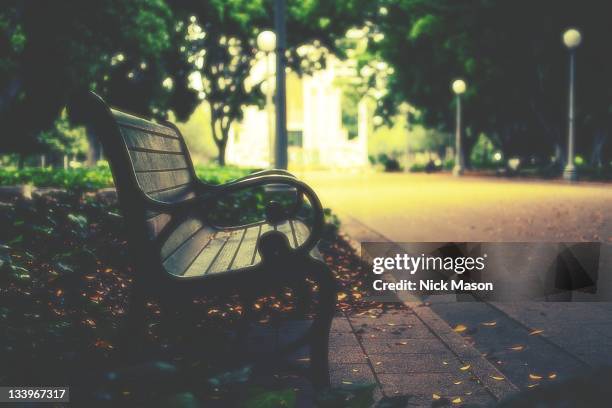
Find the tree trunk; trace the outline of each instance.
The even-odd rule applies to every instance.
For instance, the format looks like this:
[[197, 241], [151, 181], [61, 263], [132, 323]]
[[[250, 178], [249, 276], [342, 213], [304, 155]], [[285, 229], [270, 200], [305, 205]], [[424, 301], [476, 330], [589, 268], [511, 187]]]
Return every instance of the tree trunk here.
[[[218, 156], [217, 161], [220, 166], [225, 166], [226, 162], [225, 157], [230, 125], [228, 120], [226, 126], [223, 126], [223, 116], [218, 117], [215, 112], [212, 108], [211, 113], [212, 118], [211, 123], [212, 133], [214, 141], [218, 149]], [[217, 129], [217, 127], [217, 121], [219, 125]]]
[[226, 164], [225, 157], [226, 145], [224, 144], [220, 145], [218, 145], [219, 153], [217, 160], [219, 165], [221, 166], [225, 166]]
[[88, 146], [87, 157], [86, 162], [87, 166], [91, 167], [96, 165], [98, 161], [102, 159], [102, 148], [100, 143], [96, 136], [93, 132], [87, 132]]

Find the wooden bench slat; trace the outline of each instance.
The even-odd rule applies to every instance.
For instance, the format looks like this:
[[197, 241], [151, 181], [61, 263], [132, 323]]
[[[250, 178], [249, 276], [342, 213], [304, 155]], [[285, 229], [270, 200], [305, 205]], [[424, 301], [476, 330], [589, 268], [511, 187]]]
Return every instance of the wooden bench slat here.
[[308, 237], [310, 233], [309, 229], [305, 224], [300, 221], [296, 220], [292, 220], [291, 223], [296, 242], [298, 246], [303, 244], [306, 240]]
[[118, 110], [112, 109], [112, 113], [119, 124], [122, 125], [133, 127], [139, 130], [144, 131], [155, 133], [166, 136], [177, 138], [176, 132], [173, 128], [152, 122], [135, 116]]
[[157, 152], [178, 153], [182, 154], [183, 148], [179, 139], [159, 137], [159, 136], [134, 129], [131, 128], [121, 127], [121, 133], [128, 147], [136, 150], [140, 149], [145, 151], [148, 150]]
[[261, 226], [257, 225], [258, 226], [251, 227], [247, 229], [240, 245], [233, 263], [231, 264], [232, 269], [235, 269], [249, 266], [253, 264], [255, 249]]
[[191, 173], [187, 170], [174, 170], [174, 171], [146, 173], [137, 173], [137, 179], [139, 184], [143, 191], [147, 193], [164, 191], [169, 190], [175, 187], [186, 185], [192, 181]]
[[179, 169], [188, 169], [188, 164], [184, 156], [164, 153], [152, 153], [136, 151], [130, 151], [130, 156], [132, 160], [133, 167], [136, 172], [151, 171], [161, 171]]
[[161, 201], [170, 202], [179, 202], [196, 196], [191, 183], [177, 186], [166, 189], [159, 191], [151, 192], [149, 195], [154, 198]]
[[285, 221], [277, 226], [276, 229], [284, 234], [288, 237], [289, 243], [292, 248], [294, 248], [297, 246], [293, 232], [290, 224], [289, 221]]
[[212, 274], [230, 270], [234, 259], [237, 255], [238, 250], [245, 234], [246, 230], [237, 230], [235, 231], [231, 231], [230, 236], [215, 260], [208, 270], [207, 274]]
[[[259, 236], [263, 235], [266, 232], [271, 231], [275, 229], [271, 224], [262, 224]], [[258, 251], [255, 251], [255, 255], [253, 259], [252, 264], [256, 264], [260, 262], [262, 260]]]
[[190, 218], [176, 227], [163, 244], [161, 248], [161, 259], [164, 260], [168, 257], [182, 244], [190, 237], [203, 227], [201, 220], [194, 218]]
[[183, 275], [185, 272], [197, 258], [200, 253], [204, 250], [215, 234], [215, 230], [209, 227], [204, 226], [186, 240], [169, 256], [163, 262], [164, 268], [170, 273], [179, 276]]
[[196, 258], [182, 275], [186, 277], [204, 275], [209, 269], [218, 256], [220, 251], [224, 247], [230, 236], [229, 232], [220, 231], [215, 234], [196, 256]]

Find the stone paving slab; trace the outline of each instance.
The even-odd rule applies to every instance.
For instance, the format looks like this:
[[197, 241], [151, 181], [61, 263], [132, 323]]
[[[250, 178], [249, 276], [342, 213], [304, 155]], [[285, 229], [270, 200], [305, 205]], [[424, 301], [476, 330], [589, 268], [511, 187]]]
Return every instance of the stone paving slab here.
[[[330, 360], [333, 386], [367, 382], [376, 382], [380, 397], [409, 396], [409, 406], [430, 406], [437, 398], [460, 401], [455, 404], [468, 403], [487, 405], [493, 403], [516, 389], [478, 352], [470, 347], [459, 337], [460, 347], [455, 344], [451, 347], [430, 326], [432, 322], [423, 319], [415, 310], [416, 305], [400, 310], [395, 310], [373, 315], [339, 315], [334, 319], [333, 330], [330, 336]], [[481, 378], [483, 373], [503, 380]], [[438, 326], [445, 322], [433, 319]], [[490, 382], [506, 384], [490, 386]], [[452, 332], [451, 328], [446, 324], [446, 330]]]

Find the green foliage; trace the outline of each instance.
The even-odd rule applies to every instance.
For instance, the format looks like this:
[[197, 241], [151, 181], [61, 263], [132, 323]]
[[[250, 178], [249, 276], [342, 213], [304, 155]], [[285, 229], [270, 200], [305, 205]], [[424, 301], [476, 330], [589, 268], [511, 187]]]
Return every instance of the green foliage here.
[[[87, 191], [113, 186], [112, 174], [107, 164], [101, 163], [100, 165], [90, 168], [61, 169], [29, 167], [23, 169], [9, 168], [0, 168], [0, 185], [8, 185], [31, 184], [38, 187], [53, 187]], [[209, 166], [196, 166], [196, 172], [201, 179], [212, 184], [219, 184], [248, 175], [251, 170], [232, 167], [226, 167], [222, 168]]]
[[[172, 24], [170, 9], [163, 0], [107, 1], [90, 1], [68, 0], [60, 2], [32, 1], [6, 1], [0, 14], [0, 48], [3, 52], [0, 61], [0, 122], [12, 132], [0, 135], [0, 151], [27, 154], [41, 150], [38, 135], [41, 131], [54, 131], [54, 124], [71, 92], [93, 88], [112, 100], [121, 98], [122, 106], [138, 112], [150, 113], [160, 96], [161, 82], [156, 83], [154, 77], [161, 77], [162, 65], [157, 63], [169, 47]], [[128, 65], [139, 66], [147, 61], [148, 82], [140, 81], [140, 74], [126, 78], [130, 71], [125, 69]], [[120, 54], [124, 56], [122, 64], [115, 64], [113, 57]], [[141, 87], [129, 86], [128, 78], [140, 83]]]
[[0, 185], [9, 185], [30, 184], [39, 187], [47, 187], [66, 188], [78, 190], [92, 190], [112, 186], [112, 176], [108, 166], [98, 166], [94, 168], [59, 169], [32, 167], [27, 167], [22, 169], [8, 168], [0, 168]]
[[71, 126], [65, 114], [62, 114], [55, 122], [54, 126], [49, 130], [43, 131], [38, 135], [38, 139], [43, 147], [43, 151], [47, 152], [56, 153], [62, 155], [70, 155], [74, 156], [80, 154], [85, 154], [88, 146], [86, 132], [85, 128], [80, 127], [76, 128]]
[[[451, 132], [455, 122], [455, 100], [450, 88], [451, 81], [459, 76], [467, 80], [468, 90], [462, 97], [466, 130], [463, 146], [466, 159], [481, 133], [485, 133], [505, 155], [523, 157], [533, 156], [549, 161], [556, 149], [565, 151], [567, 107], [567, 80], [568, 52], [561, 40], [562, 33], [570, 26], [577, 26], [582, 32], [585, 40], [577, 51], [578, 77], [578, 104], [577, 127], [581, 136], [577, 142], [577, 150], [594, 163], [602, 163], [612, 155], [610, 112], [612, 101], [609, 71], [612, 66], [612, 57], [601, 53], [607, 46], [605, 32], [609, 26], [603, 4], [591, 1], [585, 4], [566, 1], [547, 0], [531, 3], [494, 0], [468, 2], [452, 0], [392, 0], [384, 3], [388, 12], [376, 20], [375, 25], [385, 36], [381, 42], [370, 42], [370, 52], [379, 55], [396, 69], [390, 81], [389, 92], [381, 103], [391, 112], [399, 102], [407, 101], [421, 111], [420, 121], [427, 126]], [[598, 131], [609, 141], [602, 146], [602, 139], [596, 137]]]

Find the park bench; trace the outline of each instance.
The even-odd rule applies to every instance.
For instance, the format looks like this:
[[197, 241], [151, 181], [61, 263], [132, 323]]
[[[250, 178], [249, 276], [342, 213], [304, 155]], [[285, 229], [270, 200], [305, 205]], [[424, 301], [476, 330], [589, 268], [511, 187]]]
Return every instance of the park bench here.
[[[284, 170], [264, 170], [222, 185], [207, 184], [197, 178], [188, 149], [178, 128], [170, 122], [156, 123], [108, 106], [99, 96], [91, 92], [74, 98], [69, 107], [71, 117], [87, 126], [101, 143], [111, 168], [122, 213], [127, 227], [129, 248], [135, 267], [128, 319], [133, 330], [143, 325], [146, 300], [153, 298], [158, 301], [162, 310], [162, 318], [176, 319], [191, 306], [195, 297], [238, 293], [244, 301], [244, 319], [248, 322], [252, 312], [253, 300], [272, 289], [290, 287], [305, 295], [304, 286], [308, 280], [318, 286], [315, 318], [307, 334], [293, 345], [310, 345], [310, 375], [316, 386], [327, 386], [329, 382], [328, 361], [328, 339], [335, 306], [335, 281], [328, 267], [313, 255], [324, 226], [324, 216], [320, 201], [311, 188]], [[270, 187], [284, 185], [291, 195], [291, 205], [283, 205], [276, 201], [268, 202], [261, 220], [244, 225], [226, 226], [216, 224], [209, 216], [217, 203], [249, 189]], [[308, 200], [312, 216], [309, 225], [298, 216], [304, 197]]]

